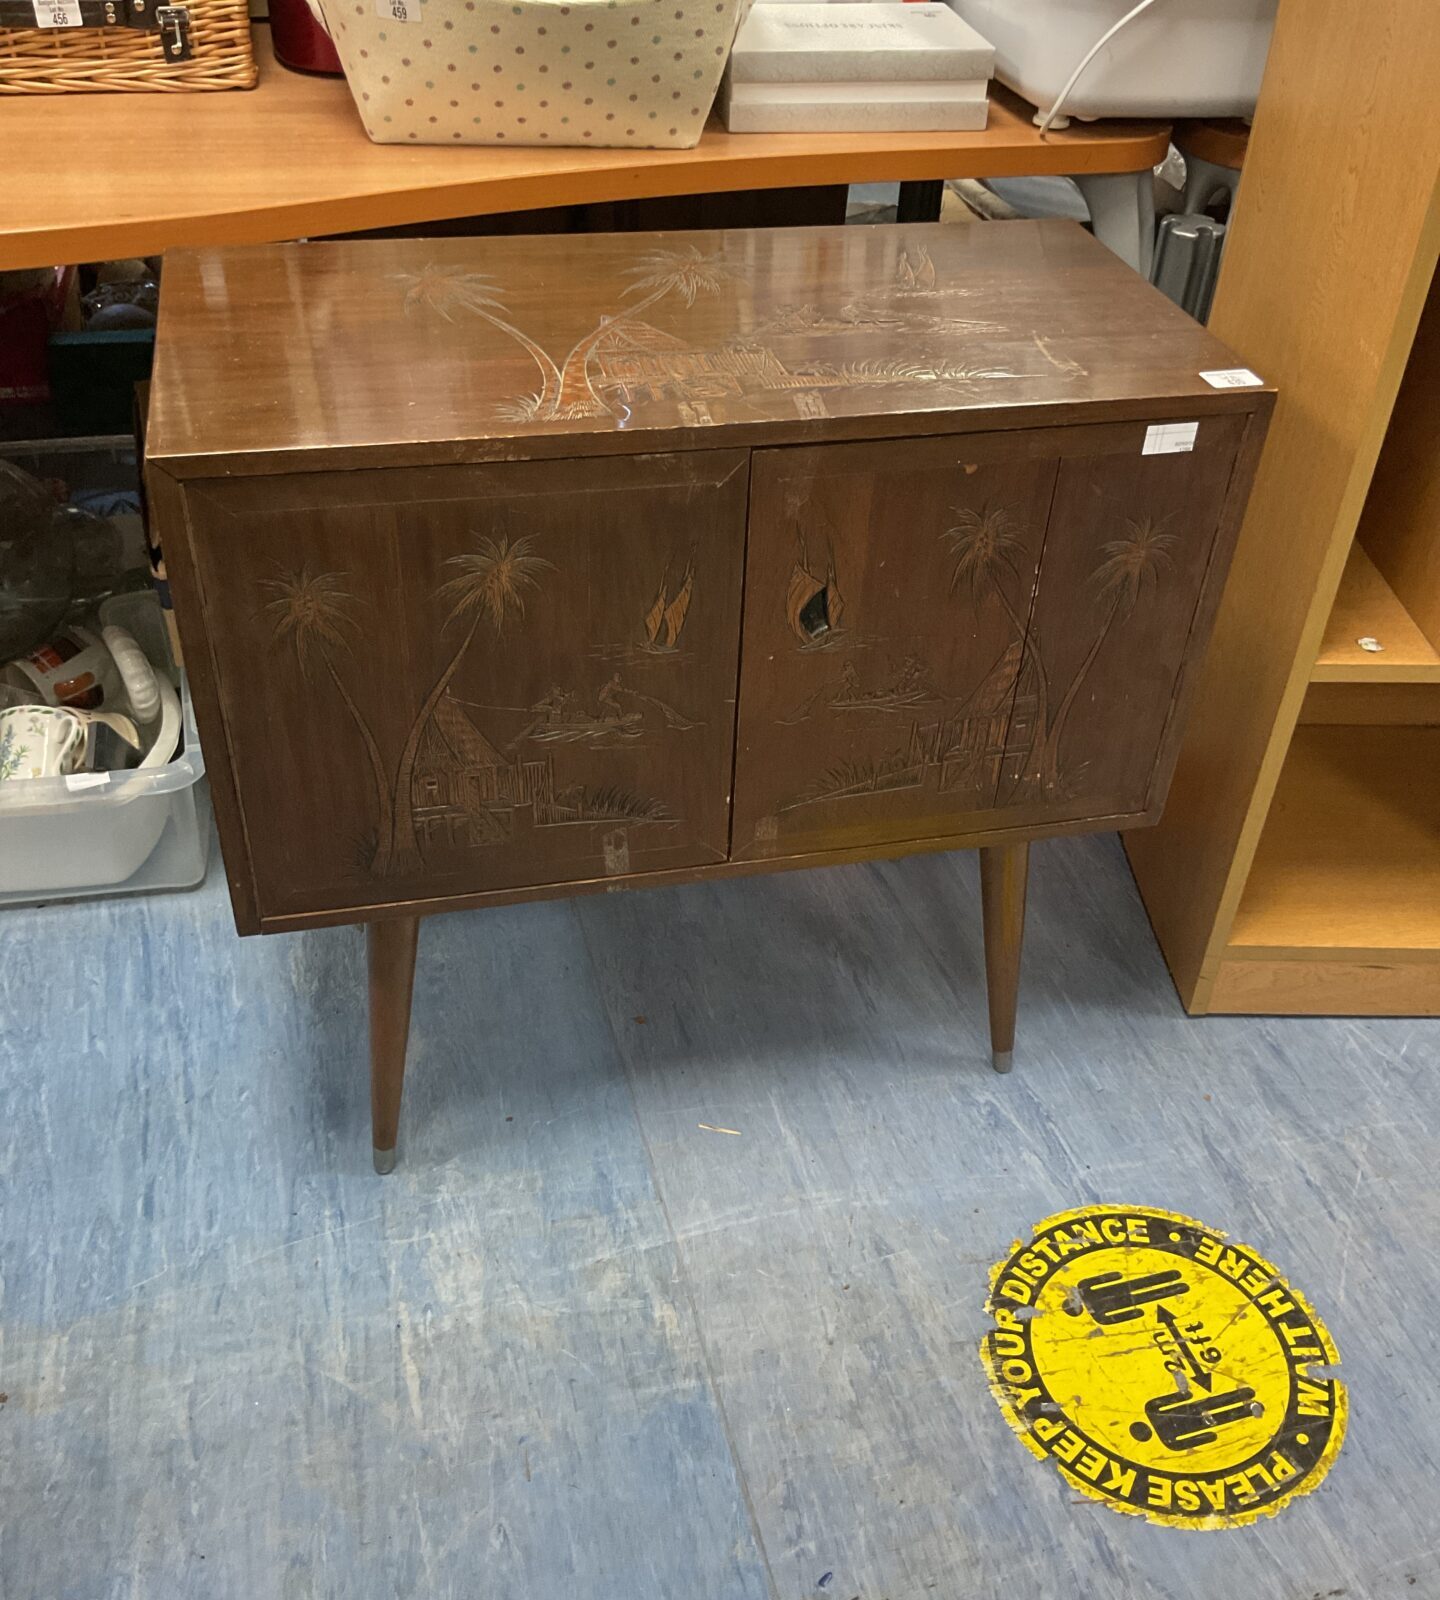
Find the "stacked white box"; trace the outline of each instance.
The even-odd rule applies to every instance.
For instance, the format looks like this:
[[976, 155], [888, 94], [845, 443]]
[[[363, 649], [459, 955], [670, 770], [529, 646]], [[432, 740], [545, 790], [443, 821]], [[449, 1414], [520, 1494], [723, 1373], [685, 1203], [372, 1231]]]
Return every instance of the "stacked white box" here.
[[900, 5], [891, 0], [858, 0], [850, 4], [790, 3], [768, 4], [761, 0], [739, 31], [722, 87], [721, 108], [731, 132], [830, 131], [974, 131], [986, 127], [988, 81], [995, 61], [992, 47], [947, 5], [931, 0]]

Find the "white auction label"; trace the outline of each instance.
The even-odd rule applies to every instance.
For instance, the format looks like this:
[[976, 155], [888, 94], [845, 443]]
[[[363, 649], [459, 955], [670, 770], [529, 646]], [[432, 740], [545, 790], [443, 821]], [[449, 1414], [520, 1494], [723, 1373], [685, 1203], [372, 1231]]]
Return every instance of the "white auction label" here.
[[83, 25], [80, 0], [31, 0], [36, 27], [47, 29], [78, 27]]
[[64, 782], [67, 790], [75, 792], [108, 786], [110, 779], [109, 772], [82, 772], [64, 775]]
[[1199, 372], [1200, 378], [1213, 388], [1222, 389], [1258, 387], [1264, 385], [1264, 380], [1250, 369], [1238, 368]]
[[375, 0], [376, 15], [382, 19], [400, 23], [418, 23], [422, 20], [420, 0]]
[[1198, 432], [1198, 422], [1193, 422], [1161, 424], [1148, 426], [1141, 454], [1150, 455], [1174, 453], [1185, 453], [1193, 451]]

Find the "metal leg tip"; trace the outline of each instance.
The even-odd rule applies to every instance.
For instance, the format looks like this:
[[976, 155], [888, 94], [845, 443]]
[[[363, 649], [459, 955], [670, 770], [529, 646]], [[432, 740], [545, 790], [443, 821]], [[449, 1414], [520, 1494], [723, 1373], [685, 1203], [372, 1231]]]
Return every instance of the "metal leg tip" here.
[[373, 1149], [374, 1168], [376, 1173], [382, 1175], [388, 1175], [394, 1171], [397, 1163], [397, 1149], [393, 1147], [387, 1150], [383, 1150], [377, 1147]]
[[1008, 1073], [1012, 1070], [1013, 1062], [1013, 1050], [997, 1051], [992, 1051], [992, 1063], [994, 1070], [998, 1073]]

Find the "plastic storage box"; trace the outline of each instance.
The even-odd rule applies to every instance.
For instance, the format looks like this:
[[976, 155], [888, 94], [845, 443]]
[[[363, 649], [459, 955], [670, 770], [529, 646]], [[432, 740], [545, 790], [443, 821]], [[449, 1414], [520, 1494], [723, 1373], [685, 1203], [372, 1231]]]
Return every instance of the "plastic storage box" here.
[[[1087, 119], [1110, 116], [1156, 117], [1251, 116], [1257, 100], [1279, 0], [1161, 0], [1124, 27], [1090, 64], [1066, 100], [1063, 114]], [[996, 76], [1041, 110], [1048, 108], [1087, 53], [1133, 6], [1136, 0], [949, 0], [959, 14], [996, 47]]]
[[190, 887], [202, 882], [206, 869], [210, 830], [208, 805], [203, 794], [204, 763], [187, 682], [181, 677], [182, 742], [175, 760], [153, 769], [109, 774], [95, 787], [72, 787], [82, 779], [57, 777], [4, 785], [0, 802], [0, 905]]

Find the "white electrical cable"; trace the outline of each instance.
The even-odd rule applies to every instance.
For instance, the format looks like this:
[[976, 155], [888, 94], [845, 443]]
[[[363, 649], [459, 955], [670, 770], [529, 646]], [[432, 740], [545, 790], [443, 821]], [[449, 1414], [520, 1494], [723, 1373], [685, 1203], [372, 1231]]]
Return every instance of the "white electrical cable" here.
[[1043, 140], [1052, 124], [1060, 114], [1067, 99], [1077, 82], [1096, 56], [1120, 30], [1154, 4], [1157, 0], [1141, 0], [1134, 8], [1112, 25], [1083, 58], [1061, 90], [1039, 124], [1039, 137]]

